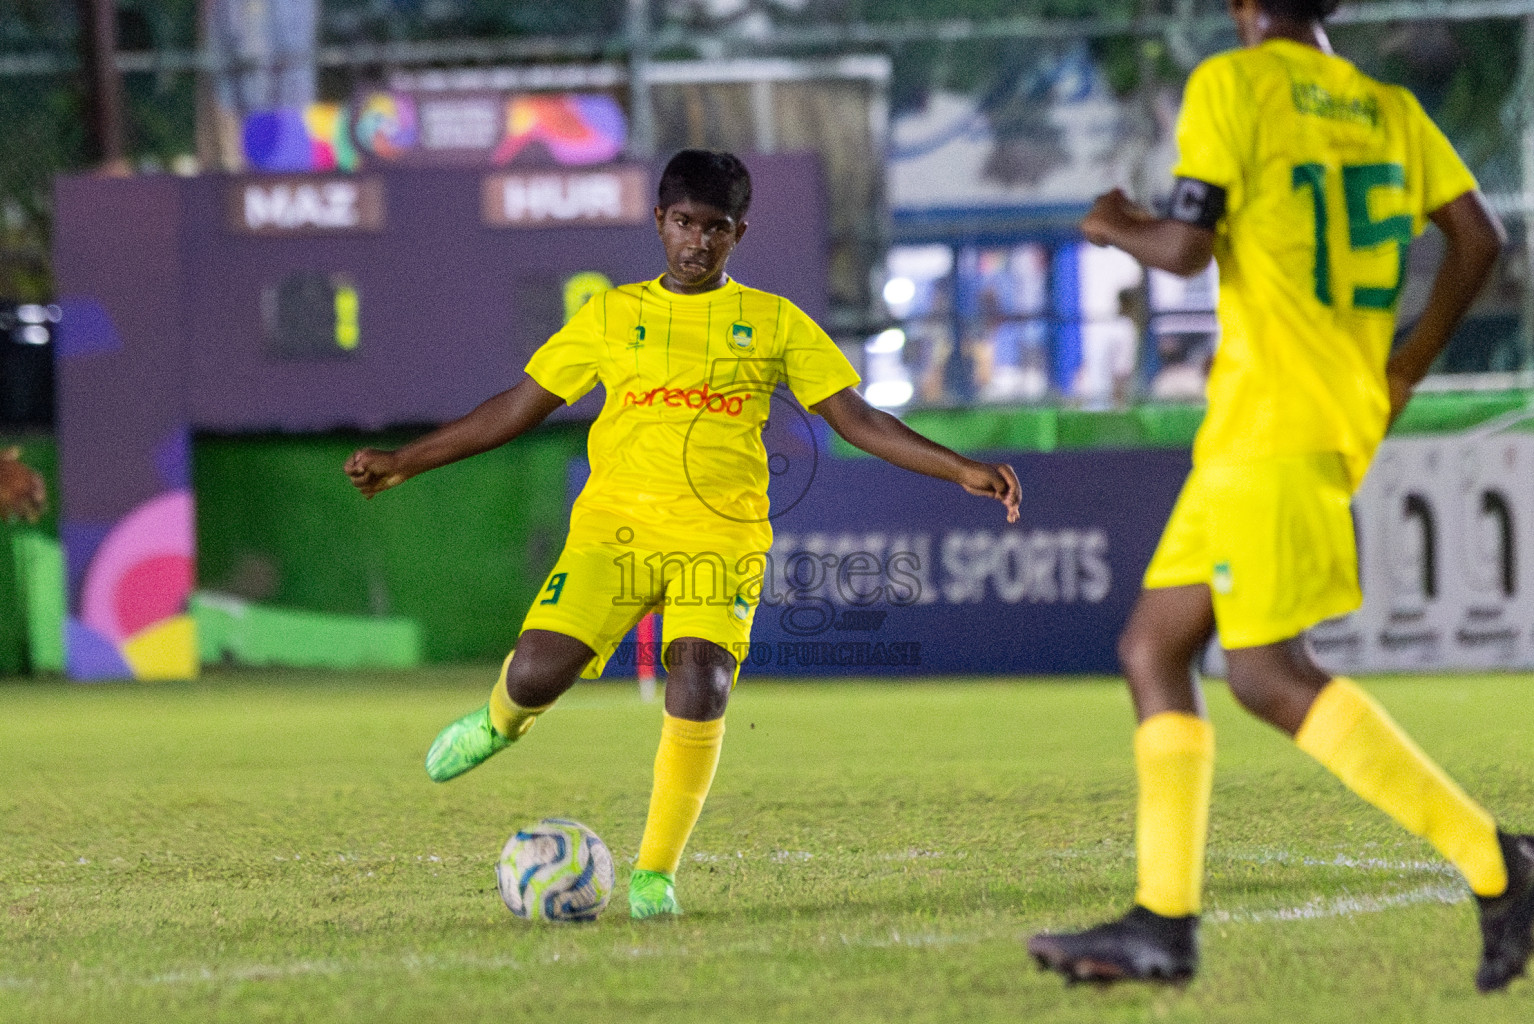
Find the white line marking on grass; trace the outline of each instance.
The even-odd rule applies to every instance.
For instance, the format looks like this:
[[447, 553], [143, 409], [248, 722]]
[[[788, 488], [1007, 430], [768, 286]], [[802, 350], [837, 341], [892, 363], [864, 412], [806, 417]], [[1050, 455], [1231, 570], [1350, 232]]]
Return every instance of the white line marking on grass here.
[[769, 859], [775, 863], [807, 862], [813, 859], [814, 854], [806, 851], [798, 851], [778, 850], [770, 854]]
[[1296, 864], [1307, 867], [1332, 867], [1371, 871], [1392, 871], [1404, 874], [1427, 874], [1458, 877], [1457, 870], [1445, 862], [1412, 860], [1400, 861], [1377, 858], [1358, 858], [1342, 854], [1329, 859], [1295, 854], [1284, 850], [1261, 850], [1255, 853], [1230, 852], [1211, 856], [1212, 861], [1224, 860], [1245, 863], [1265, 863]]
[[154, 975], [138, 980], [136, 984], [147, 986], [248, 981], [266, 981], [311, 975], [323, 975], [330, 976], [348, 973], [348, 965], [333, 961], [298, 961], [291, 964], [278, 966], [258, 964], [241, 968], [217, 969], [206, 966]]
[[986, 933], [918, 934], [903, 934], [892, 928], [888, 938], [849, 938], [846, 934], [839, 935], [842, 945], [852, 948], [877, 949], [898, 947], [905, 948], [939, 948], [963, 945], [976, 945], [989, 940], [1020, 938], [1010, 931], [1005, 934], [993, 932]]
[[1316, 898], [1298, 906], [1268, 910], [1248, 910], [1214, 911], [1207, 914], [1205, 919], [1217, 923], [1270, 923], [1356, 916], [1425, 903], [1460, 904], [1470, 897], [1466, 888], [1437, 885], [1426, 885], [1407, 891], [1377, 896], [1346, 896], [1329, 899]]
[[[347, 961], [329, 960], [314, 961], [302, 960], [280, 965], [262, 964], [225, 968], [201, 966], [134, 979], [123, 979], [122, 983], [146, 987], [272, 981], [311, 976], [339, 976], [361, 974], [393, 973], [401, 969], [410, 973], [472, 969], [487, 970], [523, 970], [526, 964], [511, 957], [499, 957], [424, 955], [411, 953], [402, 955], [399, 959]], [[43, 987], [47, 982], [30, 979], [3, 979], [8, 987]], [[555, 952], [544, 958], [545, 962], [559, 962], [562, 954]]]
[[1391, 861], [1380, 859], [1358, 859], [1339, 854], [1331, 860], [1307, 857], [1300, 860], [1303, 865], [1309, 867], [1341, 867], [1362, 870], [1379, 870], [1458, 877], [1458, 872], [1453, 866], [1443, 862], [1409, 861]]
[[[338, 976], [474, 969], [524, 971], [529, 963], [506, 957], [404, 954], [398, 958], [351, 961], [297, 961], [283, 965], [263, 964], [226, 968], [203, 966], [139, 978], [105, 979], [107, 984], [150, 986], [180, 986], [275, 981], [312, 976]], [[1297, 906], [1260, 910], [1236, 909], [1207, 912], [1204, 919], [1212, 923], [1267, 924], [1357, 916], [1428, 903], [1455, 905], [1467, 901], [1470, 895], [1464, 886], [1427, 885], [1409, 890], [1372, 896], [1348, 896], [1312, 900]], [[823, 934], [806, 941], [805, 946], [838, 944], [848, 949], [937, 949], [973, 946], [996, 941], [1021, 942], [1027, 935], [1005, 927], [995, 930], [953, 933], [905, 932], [892, 928], [880, 935]], [[782, 947], [772, 939], [706, 946], [708, 956], [782, 952]], [[694, 954], [689, 947], [618, 946], [613, 952], [632, 957], [685, 958]], [[47, 989], [57, 984], [43, 979], [0, 977], [0, 989]], [[540, 958], [543, 964], [584, 962], [587, 957], [567, 951], [550, 953]], [[81, 979], [90, 984], [100, 978]]]
[[[228, 967], [200, 966], [138, 978], [116, 978], [95, 974], [82, 979], [87, 985], [95, 983], [147, 986], [179, 986], [275, 981], [312, 976], [333, 976], [469, 970], [525, 970], [530, 964], [510, 958], [405, 953], [398, 957], [349, 961], [327, 960]], [[1266, 924], [1357, 916], [1424, 904], [1456, 905], [1468, 901], [1470, 893], [1463, 883], [1452, 885], [1433, 883], [1391, 893], [1314, 898], [1296, 906], [1262, 909], [1210, 910], [1204, 918], [1211, 923]], [[1340, 854], [1330, 860], [1275, 849], [1250, 852], [1230, 852], [1210, 857], [1214, 862], [1269, 863], [1373, 872], [1394, 872], [1403, 878], [1422, 875], [1458, 877], [1453, 867], [1435, 862], [1352, 857]], [[989, 931], [946, 933], [904, 933], [894, 928], [881, 935], [822, 934], [806, 944], [835, 944], [854, 949], [934, 949], [971, 946], [994, 941], [1021, 941], [1024, 936], [1008, 927]], [[711, 955], [779, 952], [778, 944], [770, 939], [707, 946]], [[614, 952], [634, 957], [687, 957], [687, 947], [619, 947]], [[0, 989], [47, 989], [58, 982], [28, 977], [0, 977]], [[875, 856], [883, 860], [943, 857], [940, 851], [913, 849]], [[750, 857], [789, 863], [809, 858], [805, 852], [776, 850]], [[1094, 847], [1051, 851], [1049, 857], [1128, 853]], [[542, 956], [542, 964], [582, 962], [585, 958], [569, 951]], [[747, 859], [740, 850], [733, 854], [693, 853], [696, 861]]]

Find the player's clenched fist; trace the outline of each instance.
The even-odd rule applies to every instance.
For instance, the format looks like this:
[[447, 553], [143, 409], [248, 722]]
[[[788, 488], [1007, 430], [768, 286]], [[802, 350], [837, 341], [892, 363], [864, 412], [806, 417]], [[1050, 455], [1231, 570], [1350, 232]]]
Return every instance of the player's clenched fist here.
[[1084, 236], [1095, 245], [1110, 245], [1114, 231], [1124, 225], [1139, 222], [1147, 222], [1153, 219], [1153, 215], [1143, 207], [1133, 202], [1122, 189], [1117, 188], [1098, 197], [1080, 225]]
[[968, 493], [978, 496], [995, 498], [1004, 504], [1008, 523], [1015, 523], [1019, 520], [1020, 485], [1014, 469], [1008, 464], [989, 465], [977, 462], [967, 469], [959, 482]]
[[346, 462], [344, 469], [352, 484], [368, 498], [404, 482], [406, 475], [398, 466], [397, 452], [365, 448], [353, 453]]

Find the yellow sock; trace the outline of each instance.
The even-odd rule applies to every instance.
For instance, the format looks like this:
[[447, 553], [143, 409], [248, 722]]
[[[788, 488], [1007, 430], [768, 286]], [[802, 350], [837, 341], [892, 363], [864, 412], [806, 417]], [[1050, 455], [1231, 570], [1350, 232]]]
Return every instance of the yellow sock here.
[[1320, 692], [1295, 737], [1296, 744], [1336, 775], [1351, 790], [1430, 843], [1463, 874], [1477, 896], [1496, 896], [1506, 890], [1507, 880], [1494, 820], [1433, 762], [1391, 719], [1386, 711], [1350, 679], [1336, 678]]
[[664, 716], [661, 739], [654, 766], [654, 781], [647, 820], [635, 868], [675, 875], [683, 850], [698, 819], [718, 764], [724, 733], [724, 719], [702, 722], [674, 718], [668, 714]]
[[1134, 744], [1138, 783], [1137, 834], [1137, 904], [1163, 916], [1178, 917], [1199, 913], [1214, 764], [1214, 736], [1211, 724], [1195, 715], [1167, 711], [1144, 720], [1136, 731]]
[[532, 708], [524, 708], [512, 701], [506, 686], [506, 678], [514, 651], [506, 657], [489, 701], [489, 713], [492, 726], [501, 735], [514, 741], [527, 733], [536, 722], [537, 716], [548, 710], [553, 704]]

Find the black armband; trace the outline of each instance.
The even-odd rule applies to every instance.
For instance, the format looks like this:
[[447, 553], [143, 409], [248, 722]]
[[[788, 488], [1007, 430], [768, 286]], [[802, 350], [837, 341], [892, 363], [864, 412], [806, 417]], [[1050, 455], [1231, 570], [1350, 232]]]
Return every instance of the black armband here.
[[1169, 217], [1173, 220], [1213, 231], [1226, 213], [1227, 189], [1194, 178], [1178, 177], [1175, 182], [1170, 202]]

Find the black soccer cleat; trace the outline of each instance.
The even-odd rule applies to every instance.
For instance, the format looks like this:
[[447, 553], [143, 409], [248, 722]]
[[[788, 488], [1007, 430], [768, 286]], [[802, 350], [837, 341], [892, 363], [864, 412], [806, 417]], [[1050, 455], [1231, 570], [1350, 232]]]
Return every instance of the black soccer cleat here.
[[1490, 898], [1477, 897], [1484, 952], [1476, 976], [1477, 989], [1484, 993], [1500, 990], [1524, 973], [1534, 945], [1534, 886], [1534, 836], [1506, 834], [1499, 830], [1498, 835], [1508, 878], [1507, 889], [1502, 895]]
[[1195, 975], [1198, 963], [1198, 916], [1166, 917], [1137, 905], [1125, 917], [1076, 933], [1035, 935], [1028, 941], [1028, 950], [1043, 969], [1057, 971], [1070, 982], [1090, 981], [1106, 983], [1124, 980], [1185, 983]]

